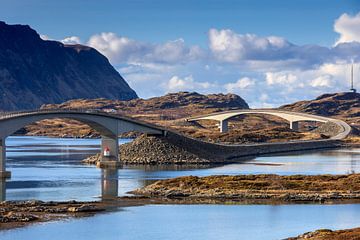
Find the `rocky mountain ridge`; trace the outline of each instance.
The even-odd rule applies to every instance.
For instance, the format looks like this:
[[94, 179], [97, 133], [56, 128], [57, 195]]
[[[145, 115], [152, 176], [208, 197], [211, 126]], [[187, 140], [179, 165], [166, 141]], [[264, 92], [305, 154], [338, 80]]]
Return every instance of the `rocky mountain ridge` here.
[[10, 25], [0, 21], [0, 110], [11, 110], [32, 109], [37, 108], [46, 103], [60, 103], [71, 99], [86, 98], [91, 99], [103, 97], [110, 99], [130, 100], [137, 98], [136, 94], [102, 54], [90, 47], [79, 45], [66, 45], [56, 41], [43, 40], [36, 31], [25, 25]]

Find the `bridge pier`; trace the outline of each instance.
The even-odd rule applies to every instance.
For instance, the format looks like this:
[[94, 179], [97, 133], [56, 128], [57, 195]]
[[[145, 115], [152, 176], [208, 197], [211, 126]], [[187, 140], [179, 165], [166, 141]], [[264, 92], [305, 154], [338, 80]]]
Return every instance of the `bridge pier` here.
[[221, 133], [226, 133], [228, 130], [228, 120], [221, 120], [219, 123], [219, 128]]
[[290, 129], [295, 130], [293, 131], [298, 131], [299, 129], [299, 122], [297, 121], [290, 121]]
[[[98, 167], [103, 168], [116, 168], [120, 166], [119, 153], [119, 146], [118, 137], [119, 136], [115, 135], [111, 137], [106, 136], [102, 136], [101, 143], [101, 158], [97, 165]], [[110, 152], [108, 156], [105, 152], [107, 150]]]
[[11, 177], [11, 173], [10, 171], [6, 171], [6, 149], [5, 138], [1, 138], [0, 141], [0, 178], [9, 178]]

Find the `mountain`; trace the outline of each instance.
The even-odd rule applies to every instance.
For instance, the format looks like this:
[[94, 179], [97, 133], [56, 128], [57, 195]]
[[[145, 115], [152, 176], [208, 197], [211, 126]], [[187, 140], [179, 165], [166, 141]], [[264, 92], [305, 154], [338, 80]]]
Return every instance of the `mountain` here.
[[137, 98], [136, 93], [129, 86], [116, 70], [112, 67], [107, 58], [94, 49], [86, 46], [78, 45], [66, 45], [56, 41], [42, 40], [37, 32], [26, 25], [10, 25], [0, 21], [0, 110], [15, 110], [39, 108], [42, 104], [51, 103], [60, 103], [71, 99], [86, 98], [90, 99], [101, 98], [124, 100], [129, 100]]

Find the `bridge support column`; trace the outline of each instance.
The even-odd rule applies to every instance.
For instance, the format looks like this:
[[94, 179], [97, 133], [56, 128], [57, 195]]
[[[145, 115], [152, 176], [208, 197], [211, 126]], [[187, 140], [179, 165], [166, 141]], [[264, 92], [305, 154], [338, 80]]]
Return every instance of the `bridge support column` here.
[[228, 130], [228, 120], [222, 120], [221, 122], [220, 120], [219, 127], [221, 133], [226, 133]]
[[290, 124], [290, 129], [295, 130], [293, 131], [298, 131], [299, 129], [299, 123], [296, 121], [291, 121]]
[[11, 177], [11, 173], [8, 171], [6, 171], [6, 149], [5, 138], [1, 138], [0, 141], [0, 178], [9, 178]]
[[[116, 168], [120, 166], [119, 153], [119, 149], [118, 136], [115, 135], [111, 137], [106, 136], [102, 136], [101, 143], [101, 158], [97, 165], [98, 167], [103, 168]], [[108, 155], [106, 152], [107, 150], [109, 153]]]

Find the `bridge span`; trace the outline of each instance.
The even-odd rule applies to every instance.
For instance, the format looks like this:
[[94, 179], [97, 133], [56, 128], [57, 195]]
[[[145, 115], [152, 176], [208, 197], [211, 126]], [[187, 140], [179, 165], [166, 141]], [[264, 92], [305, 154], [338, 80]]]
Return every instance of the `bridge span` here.
[[348, 124], [341, 120], [310, 114], [296, 112], [276, 110], [270, 109], [256, 109], [252, 110], [246, 109], [242, 109], [240, 110], [226, 111], [209, 114], [195, 117], [187, 119], [190, 123], [191, 121], [208, 120], [215, 120], [219, 122], [219, 126], [220, 132], [224, 133], [228, 131], [228, 121], [232, 118], [240, 115], [249, 114], [262, 114], [276, 116], [284, 119], [288, 121], [292, 130], [298, 130], [298, 126], [299, 122], [304, 121], [310, 121], [326, 123], [330, 122], [336, 124], [339, 128], [338, 134], [330, 138], [336, 140], [345, 138], [350, 132], [351, 128]]
[[76, 120], [86, 124], [97, 131], [101, 134], [101, 160], [98, 166], [106, 168], [109, 167], [115, 167], [120, 164], [119, 153], [119, 149], [118, 136], [123, 133], [131, 131], [135, 131], [155, 135], [166, 135], [166, 130], [158, 126], [130, 118], [98, 111], [90, 110], [69, 110], [58, 109], [54, 110], [42, 110], [18, 112], [10, 112], [0, 114], [0, 177], [10, 177], [10, 172], [6, 171], [6, 149], [5, 138], [29, 124], [46, 119], [62, 118]]

